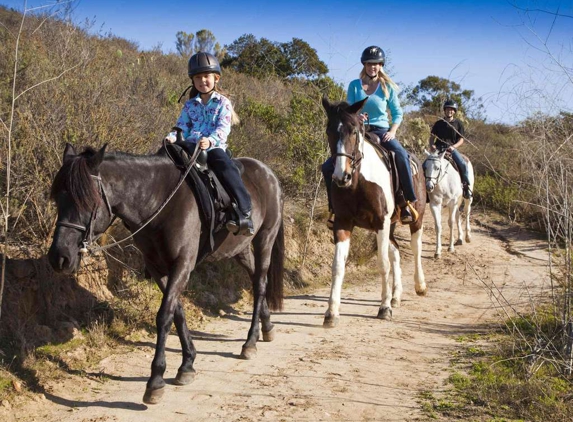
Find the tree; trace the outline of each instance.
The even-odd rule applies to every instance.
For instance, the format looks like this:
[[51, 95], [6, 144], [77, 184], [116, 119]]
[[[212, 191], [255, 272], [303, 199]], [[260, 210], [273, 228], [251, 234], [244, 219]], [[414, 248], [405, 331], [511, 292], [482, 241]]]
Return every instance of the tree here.
[[177, 32], [176, 37], [176, 49], [179, 54], [184, 57], [189, 57], [194, 54], [201, 51], [210, 53], [216, 56], [221, 60], [225, 56], [226, 50], [217, 42], [213, 33], [206, 29], [201, 29], [194, 34], [190, 34], [182, 31]]
[[450, 80], [436, 76], [429, 76], [419, 82], [415, 87], [406, 89], [405, 94], [406, 100], [415, 106], [419, 107], [421, 112], [436, 115], [441, 115], [443, 103], [448, 99], [452, 99], [458, 104], [460, 112], [465, 115], [474, 119], [483, 120], [483, 111], [484, 107], [481, 98], [474, 98], [474, 90], [463, 90], [459, 84]]
[[273, 42], [265, 38], [257, 39], [253, 34], [245, 34], [226, 47], [228, 55], [222, 65], [230, 67], [239, 72], [258, 77], [273, 75], [285, 78], [299, 77], [318, 78], [327, 74], [328, 70], [326, 64], [319, 59], [316, 50], [302, 39], [294, 38], [289, 42], [283, 43]]

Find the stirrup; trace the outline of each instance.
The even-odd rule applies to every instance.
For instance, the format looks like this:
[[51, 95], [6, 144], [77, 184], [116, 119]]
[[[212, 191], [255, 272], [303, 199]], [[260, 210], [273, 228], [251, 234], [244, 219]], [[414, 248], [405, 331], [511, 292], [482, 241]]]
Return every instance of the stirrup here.
[[401, 224], [405, 225], [410, 224], [417, 222], [419, 215], [416, 210], [408, 200], [405, 207], [400, 208], [399, 206], [398, 211], [399, 217]]
[[329, 215], [328, 219], [326, 223], [327, 227], [329, 230], [333, 230], [334, 228], [334, 226], [335, 214], [331, 212]]
[[462, 186], [463, 192], [463, 198], [466, 199], [471, 199], [473, 195], [471, 189], [469, 188], [469, 184], [463, 184], [463, 188]]
[[227, 230], [231, 233], [237, 236], [237, 235], [250, 236], [254, 235], [254, 228], [251, 216], [251, 212], [244, 213], [240, 212], [236, 207], [235, 209], [236, 219], [230, 220], [225, 225]]

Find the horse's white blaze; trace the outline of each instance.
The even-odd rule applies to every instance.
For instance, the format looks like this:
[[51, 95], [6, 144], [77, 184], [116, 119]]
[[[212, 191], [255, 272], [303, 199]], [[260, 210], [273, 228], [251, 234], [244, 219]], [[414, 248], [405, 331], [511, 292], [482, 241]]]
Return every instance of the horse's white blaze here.
[[394, 207], [394, 198], [391, 191], [388, 187], [392, 186], [391, 182], [390, 173], [386, 166], [376, 152], [373, 146], [361, 139], [363, 146], [363, 158], [361, 163], [360, 172], [363, 177], [367, 180], [378, 185], [384, 193], [386, 201], [388, 205], [388, 212], [392, 214]]
[[350, 245], [350, 239], [336, 243], [334, 257], [332, 265], [332, 272], [331, 291], [329, 301], [329, 306], [326, 315], [328, 317], [338, 317], [340, 305], [342, 285], [345, 273], [345, 267], [348, 256]]

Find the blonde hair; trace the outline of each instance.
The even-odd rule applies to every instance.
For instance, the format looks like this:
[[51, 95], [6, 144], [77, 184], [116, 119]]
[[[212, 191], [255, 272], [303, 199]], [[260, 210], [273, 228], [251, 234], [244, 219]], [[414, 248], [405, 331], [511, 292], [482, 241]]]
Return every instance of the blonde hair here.
[[[379, 82], [384, 93], [387, 99], [388, 97], [389, 99], [388, 84], [396, 90], [400, 89], [397, 84], [384, 72], [383, 67], [381, 67], [378, 73], [374, 79]], [[368, 76], [365, 70], [364, 66], [361, 71], [359, 76], [361, 80], [365, 79]]]
[[[215, 91], [224, 96], [228, 99], [232, 106], [231, 111], [232, 112], [231, 117], [231, 125], [235, 125], [240, 123], [240, 119], [238, 115], [235, 111], [230, 96], [223, 90], [217, 85], [221, 76], [215, 73], [216, 76], [220, 76], [216, 80], [214, 90]], [[195, 97], [200, 93], [197, 89], [193, 84], [193, 78], [191, 78], [192, 83], [191, 88], [189, 95], [189, 100]]]

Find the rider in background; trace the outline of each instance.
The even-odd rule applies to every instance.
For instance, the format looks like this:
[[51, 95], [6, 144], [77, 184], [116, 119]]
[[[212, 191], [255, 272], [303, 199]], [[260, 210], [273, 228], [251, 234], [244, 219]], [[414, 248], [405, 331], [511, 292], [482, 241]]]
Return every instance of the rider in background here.
[[[230, 100], [220, 92], [217, 85], [220, 79], [221, 73], [220, 65], [216, 57], [209, 53], [199, 52], [189, 58], [188, 67], [188, 74], [192, 81], [189, 98], [185, 103], [174, 128], [179, 131], [188, 152], [192, 153], [198, 144], [200, 149], [207, 150], [207, 163], [214, 172], [227, 191], [237, 203], [237, 220], [227, 223], [227, 229], [237, 235], [253, 235], [254, 231], [251, 216], [252, 209], [250, 196], [244, 185], [237, 167], [233, 163], [226, 151], [227, 145], [227, 138], [231, 130], [231, 124], [238, 121]], [[176, 141], [178, 136], [177, 132], [172, 132], [167, 135], [166, 140], [172, 143]]]
[[454, 117], [458, 108], [457, 104], [452, 100], [447, 100], [444, 104], [443, 108], [444, 112], [444, 117], [435, 122], [432, 128], [429, 143], [430, 149], [433, 153], [436, 149], [449, 151], [459, 170], [462, 182], [463, 190], [463, 198], [470, 199], [472, 195], [469, 186], [468, 172], [466, 163], [462, 156], [457, 150], [464, 142], [464, 127], [461, 121]]
[[[347, 92], [347, 103], [353, 104], [368, 97], [361, 114], [369, 132], [373, 132], [379, 137], [381, 146], [387, 150], [394, 152], [398, 172], [403, 193], [407, 204], [400, 209], [400, 219], [403, 224], [409, 224], [418, 220], [418, 214], [411, 204], [417, 201], [413, 186], [412, 176], [408, 153], [396, 138], [396, 133], [403, 118], [403, 112], [397, 94], [398, 87], [384, 71], [385, 57], [384, 51], [379, 46], [372, 46], [365, 49], [361, 56], [361, 62], [363, 66], [358, 79], [352, 81], [349, 85]], [[330, 188], [334, 166], [334, 161], [330, 157], [323, 165], [322, 170], [327, 188], [330, 212], [329, 223], [333, 221], [332, 208], [330, 196]], [[391, 121], [387, 110], [389, 108], [391, 115]]]

